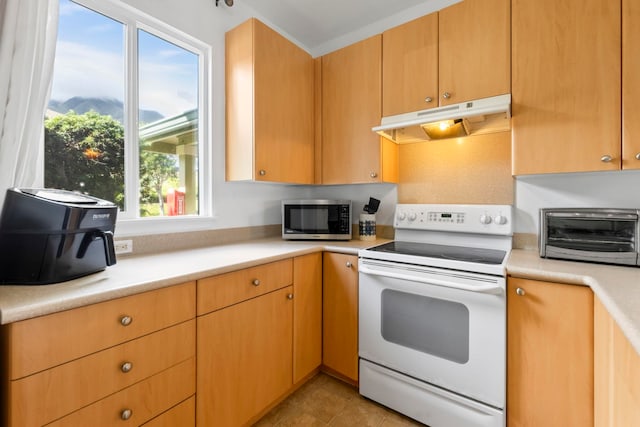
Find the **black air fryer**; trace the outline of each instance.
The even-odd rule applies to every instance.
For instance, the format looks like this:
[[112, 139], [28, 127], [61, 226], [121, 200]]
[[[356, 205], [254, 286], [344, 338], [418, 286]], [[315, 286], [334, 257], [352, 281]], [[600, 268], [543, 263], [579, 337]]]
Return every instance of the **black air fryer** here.
[[22, 189], [8, 188], [0, 220], [0, 283], [5, 285], [22, 284], [36, 285], [56, 283], [80, 277], [103, 270], [116, 262], [113, 240], [113, 234], [118, 208], [113, 203], [90, 196], [64, 190], [46, 189]]

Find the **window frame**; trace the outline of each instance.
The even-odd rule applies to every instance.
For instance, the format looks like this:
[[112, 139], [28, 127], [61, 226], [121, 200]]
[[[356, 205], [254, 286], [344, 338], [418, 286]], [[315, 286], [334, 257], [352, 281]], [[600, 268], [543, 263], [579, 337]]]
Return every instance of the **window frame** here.
[[[212, 49], [210, 45], [120, 1], [114, 0], [71, 0], [72, 2], [124, 24], [124, 62], [125, 86], [124, 103], [125, 197], [126, 211], [119, 211], [116, 226], [116, 236], [137, 235], [197, 230], [210, 227], [213, 221], [212, 178], [211, 115], [211, 89]], [[195, 54], [198, 59], [198, 215], [139, 217], [139, 196], [140, 181], [139, 172], [138, 109], [139, 105], [138, 78], [138, 30], [142, 30]]]

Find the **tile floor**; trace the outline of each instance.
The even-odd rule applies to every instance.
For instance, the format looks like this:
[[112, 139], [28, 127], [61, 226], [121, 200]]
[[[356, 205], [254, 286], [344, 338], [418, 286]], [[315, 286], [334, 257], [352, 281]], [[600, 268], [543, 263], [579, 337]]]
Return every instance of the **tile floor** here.
[[382, 406], [359, 395], [355, 388], [324, 374], [319, 374], [304, 385], [256, 423], [253, 427], [287, 427], [291, 426], [310, 427], [322, 426], [347, 427], [407, 427], [423, 425]]

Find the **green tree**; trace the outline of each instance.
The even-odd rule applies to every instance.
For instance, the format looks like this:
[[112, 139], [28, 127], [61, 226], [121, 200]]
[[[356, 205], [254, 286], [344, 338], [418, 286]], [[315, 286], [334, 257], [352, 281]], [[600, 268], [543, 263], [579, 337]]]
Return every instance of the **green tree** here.
[[110, 116], [101, 115], [93, 111], [78, 115], [72, 110], [65, 114], [45, 119], [45, 186], [82, 192], [116, 203], [124, 210], [124, 127]]
[[159, 210], [157, 214], [164, 215], [164, 207], [163, 184], [170, 182], [177, 186], [178, 172], [177, 159], [175, 155], [140, 150], [140, 216], [147, 216], [154, 215], [142, 204], [158, 202]]

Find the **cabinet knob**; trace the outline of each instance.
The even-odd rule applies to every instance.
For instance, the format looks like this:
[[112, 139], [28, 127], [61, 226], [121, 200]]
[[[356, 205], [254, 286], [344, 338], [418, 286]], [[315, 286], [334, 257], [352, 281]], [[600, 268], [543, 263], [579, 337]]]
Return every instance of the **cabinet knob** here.
[[256, 286], [260, 285], [260, 281], [259, 279], [255, 279], [252, 281], [252, 285]]
[[608, 155], [603, 155], [600, 160], [607, 163], [612, 161], [612, 156]]
[[526, 293], [524, 289], [518, 287], [516, 290], [516, 294], [520, 296], [524, 296]]
[[346, 267], [349, 268], [353, 267], [352, 266], [352, 263], [349, 261], [346, 262]]
[[640, 153], [637, 153], [635, 156], [636, 159], [639, 160], [640, 160]]
[[370, 175], [371, 178], [376, 178], [378, 176], [376, 172], [371, 172]]
[[120, 318], [120, 322], [122, 326], [129, 326], [132, 322], [132, 317], [125, 315]]
[[129, 420], [133, 414], [131, 409], [125, 409], [121, 411], [120, 418], [123, 420]]
[[293, 299], [293, 295], [292, 293], [288, 293], [287, 295], [287, 299], [291, 300]]
[[132, 367], [132, 363], [130, 362], [124, 362], [121, 366], [121, 370], [123, 373], [127, 373], [131, 371]]
[[431, 103], [433, 101], [432, 97], [426, 97], [425, 100], [426, 103]]
[[259, 170], [259, 175], [261, 176], [265, 176], [266, 174], [266, 170]]
[[444, 92], [443, 94], [443, 98], [446, 99], [450, 99], [451, 97], [451, 93], [447, 92]]

